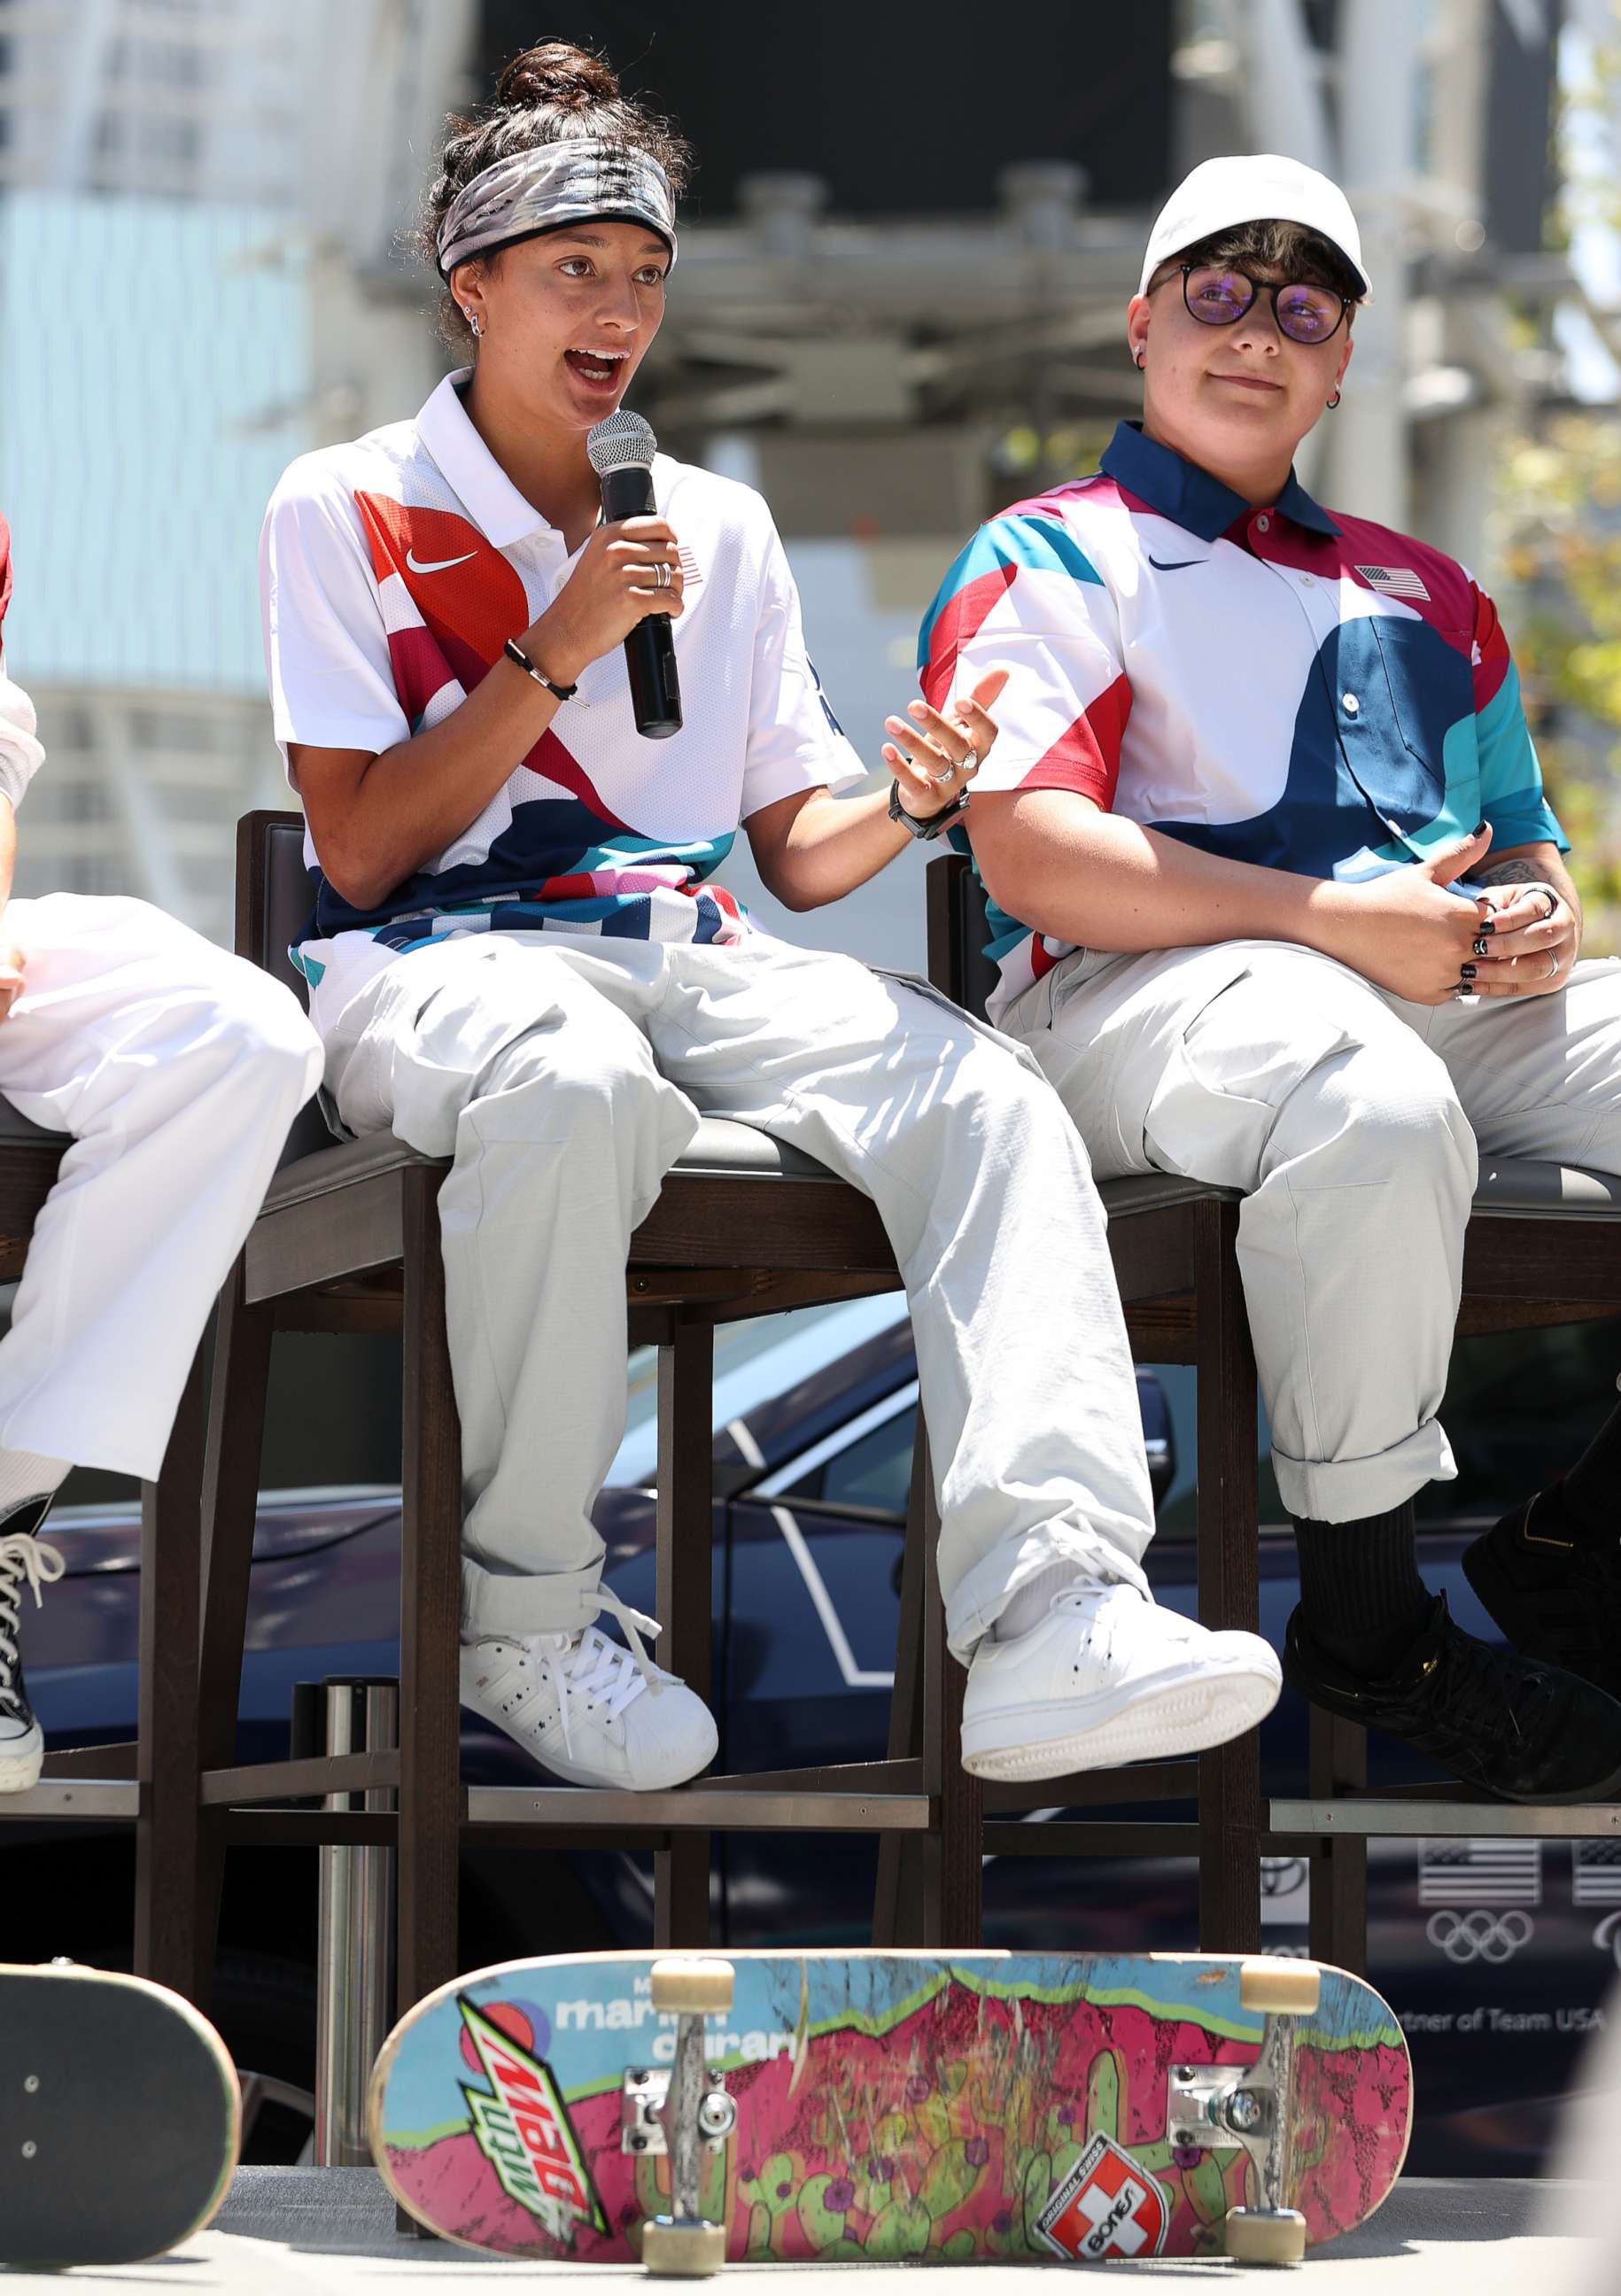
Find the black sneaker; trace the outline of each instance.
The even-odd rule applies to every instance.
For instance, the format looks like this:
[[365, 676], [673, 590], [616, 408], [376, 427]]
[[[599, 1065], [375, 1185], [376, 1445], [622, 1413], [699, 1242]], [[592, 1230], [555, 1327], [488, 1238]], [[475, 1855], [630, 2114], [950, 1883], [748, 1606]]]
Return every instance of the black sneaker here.
[[1284, 1680], [1314, 1703], [1355, 1722], [1386, 1733], [1427, 1756], [1463, 1784], [1510, 1800], [1551, 1804], [1607, 1801], [1621, 1795], [1621, 1704], [1571, 1674], [1494, 1647], [1465, 1633], [1451, 1620], [1444, 1595], [1436, 1598], [1428, 1622], [1396, 1669], [1382, 1678], [1360, 1679], [1311, 1640], [1298, 1608], [1288, 1625], [1282, 1658]]
[[25, 1791], [37, 1783], [43, 1760], [43, 1734], [28, 1699], [19, 1647], [23, 1590], [26, 1584], [38, 1603], [42, 1587], [62, 1577], [66, 1563], [59, 1550], [36, 1538], [53, 1501], [47, 1496], [25, 1502], [0, 1518], [0, 1794]]
[[1551, 1516], [1533, 1496], [1472, 1544], [1463, 1554], [1463, 1567], [1470, 1587], [1507, 1640], [1526, 1656], [1551, 1662], [1621, 1700], [1621, 1538], [1577, 1543], [1556, 1530], [1557, 1513]]

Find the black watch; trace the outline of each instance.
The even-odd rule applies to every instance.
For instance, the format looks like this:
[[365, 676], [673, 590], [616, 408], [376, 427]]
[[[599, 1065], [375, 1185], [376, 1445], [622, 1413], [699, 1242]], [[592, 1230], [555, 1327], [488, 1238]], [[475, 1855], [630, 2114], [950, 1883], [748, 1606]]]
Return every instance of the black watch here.
[[966, 789], [935, 814], [921, 818], [913, 816], [901, 805], [899, 782], [892, 780], [888, 809], [889, 819], [905, 828], [913, 837], [923, 840], [934, 840], [954, 820], [967, 811], [970, 795]]

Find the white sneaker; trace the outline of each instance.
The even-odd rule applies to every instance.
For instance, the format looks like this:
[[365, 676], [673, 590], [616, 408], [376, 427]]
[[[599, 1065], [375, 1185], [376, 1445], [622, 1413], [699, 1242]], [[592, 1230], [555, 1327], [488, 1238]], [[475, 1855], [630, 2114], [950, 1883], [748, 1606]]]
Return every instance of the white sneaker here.
[[1129, 1585], [1086, 1580], [1056, 1597], [1047, 1616], [1025, 1635], [1001, 1644], [988, 1636], [977, 1646], [969, 1670], [962, 1725], [962, 1760], [969, 1773], [997, 1780], [1035, 1779], [1148, 1759], [1183, 1755], [1224, 1742], [1259, 1723], [1275, 1703], [1282, 1682], [1279, 1660], [1265, 1640], [1244, 1632], [1213, 1632], [1150, 1601]]
[[495, 1725], [554, 1775], [572, 1785], [648, 1791], [675, 1786], [696, 1775], [713, 1759], [718, 1742], [716, 1726], [705, 1703], [677, 1677], [658, 1668], [646, 1654], [640, 1634], [659, 1635], [658, 1623], [626, 1607], [603, 1587], [600, 1600], [626, 1628], [631, 1648], [608, 1639], [594, 1626], [572, 1632], [484, 1637], [462, 1646], [461, 1704]]
[[[33, 1537], [51, 1503], [44, 1497], [11, 1511], [0, 1521], [0, 1794], [27, 1791], [37, 1783], [43, 1763], [44, 1736], [28, 1700], [19, 1647], [22, 1589], [25, 1582], [39, 1605], [42, 1587], [61, 1578], [67, 1566], [60, 1551]], [[29, 1522], [29, 1531], [6, 1530], [6, 1521]]]

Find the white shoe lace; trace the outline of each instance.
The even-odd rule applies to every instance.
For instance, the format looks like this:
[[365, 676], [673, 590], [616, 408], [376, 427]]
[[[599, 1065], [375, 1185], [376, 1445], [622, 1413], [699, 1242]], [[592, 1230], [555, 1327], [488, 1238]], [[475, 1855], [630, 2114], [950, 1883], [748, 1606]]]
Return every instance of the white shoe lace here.
[[661, 1669], [651, 1660], [642, 1637], [656, 1638], [662, 1630], [659, 1622], [625, 1603], [606, 1587], [597, 1588], [600, 1604], [618, 1620], [626, 1635], [629, 1647], [608, 1638], [594, 1625], [575, 1636], [560, 1635], [525, 1636], [522, 1644], [550, 1671], [557, 1687], [559, 1715], [565, 1748], [571, 1759], [574, 1752], [570, 1717], [572, 1702], [579, 1699], [603, 1709], [607, 1718], [613, 1721], [645, 1691], [656, 1696], [681, 1678]]
[[42, 1603], [42, 1586], [58, 1581], [66, 1572], [66, 1560], [57, 1548], [28, 1534], [13, 1533], [0, 1536], [0, 1655], [8, 1668], [17, 1663], [22, 1587], [25, 1582], [33, 1595], [37, 1608]]

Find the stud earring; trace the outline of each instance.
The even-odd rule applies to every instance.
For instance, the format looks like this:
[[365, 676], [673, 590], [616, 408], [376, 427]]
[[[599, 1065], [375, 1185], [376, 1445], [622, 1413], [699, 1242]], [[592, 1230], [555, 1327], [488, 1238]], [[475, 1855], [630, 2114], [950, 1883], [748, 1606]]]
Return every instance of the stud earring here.
[[473, 310], [463, 308], [463, 315], [475, 340], [481, 339], [483, 329], [477, 315]]

